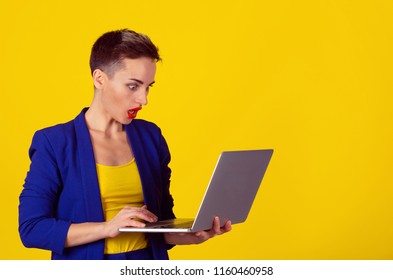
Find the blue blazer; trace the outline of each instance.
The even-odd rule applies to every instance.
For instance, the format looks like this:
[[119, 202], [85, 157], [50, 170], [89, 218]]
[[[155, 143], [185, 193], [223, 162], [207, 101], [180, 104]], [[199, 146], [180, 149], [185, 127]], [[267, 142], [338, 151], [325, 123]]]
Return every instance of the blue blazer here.
[[[69, 248], [64, 247], [68, 229], [72, 223], [95, 222], [103, 222], [104, 218], [96, 169], [96, 165], [90, 136], [84, 116], [86, 107], [75, 119], [69, 122], [40, 130], [35, 133], [29, 152], [31, 163], [20, 198], [19, 211], [19, 231], [22, 242], [27, 247], [46, 249], [52, 251], [52, 259], [104, 259], [104, 240]], [[149, 210], [162, 219], [174, 218], [173, 207], [173, 200], [169, 190], [171, 171], [168, 165], [170, 161], [170, 154], [165, 140], [162, 135], [160, 130], [155, 124], [142, 120], [135, 119], [125, 127], [141, 178], [145, 202]], [[150, 234], [149, 238], [155, 259], [168, 259], [167, 247], [162, 234]]]

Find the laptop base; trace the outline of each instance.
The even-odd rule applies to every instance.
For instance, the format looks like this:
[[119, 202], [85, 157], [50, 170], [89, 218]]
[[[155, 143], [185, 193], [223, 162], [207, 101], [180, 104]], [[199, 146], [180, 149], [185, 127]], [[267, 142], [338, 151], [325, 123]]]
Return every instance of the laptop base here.
[[169, 232], [191, 232], [191, 228], [193, 224], [194, 220], [195, 219], [187, 219], [181, 218], [183, 219], [174, 219], [164, 220], [152, 223], [146, 223], [146, 227], [130, 227], [120, 228], [119, 231], [122, 232], [154, 232], [158, 233]]

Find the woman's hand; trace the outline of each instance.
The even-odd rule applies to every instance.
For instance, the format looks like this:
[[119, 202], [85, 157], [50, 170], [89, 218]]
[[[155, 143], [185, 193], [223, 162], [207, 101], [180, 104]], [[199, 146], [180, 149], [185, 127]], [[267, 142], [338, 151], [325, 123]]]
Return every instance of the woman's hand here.
[[164, 233], [165, 239], [167, 244], [177, 245], [194, 244], [198, 244], [204, 242], [209, 239], [217, 235], [220, 235], [230, 231], [231, 229], [231, 222], [227, 221], [223, 227], [220, 227], [220, 222], [219, 217], [215, 217], [213, 223], [212, 228], [207, 231], [201, 231], [193, 233]]
[[155, 222], [158, 220], [157, 216], [152, 213], [153, 212], [148, 211], [146, 205], [140, 208], [134, 207], [126, 206], [121, 210], [110, 220], [106, 222], [104, 227], [108, 237], [115, 237], [120, 233], [118, 229], [122, 227], [132, 226], [133, 227], [145, 227], [145, 223], [142, 221], [151, 222]]
[[152, 212], [148, 211], [146, 206], [138, 207], [133, 207], [127, 206], [120, 210], [117, 215], [107, 222], [90, 222], [75, 224], [71, 224], [66, 238], [65, 247], [71, 247], [89, 243], [102, 239], [114, 237], [120, 233], [118, 229], [122, 227], [130, 226], [139, 227], [144, 227], [145, 225], [142, 221], [153, 222], [157, 221], [157, 217]]

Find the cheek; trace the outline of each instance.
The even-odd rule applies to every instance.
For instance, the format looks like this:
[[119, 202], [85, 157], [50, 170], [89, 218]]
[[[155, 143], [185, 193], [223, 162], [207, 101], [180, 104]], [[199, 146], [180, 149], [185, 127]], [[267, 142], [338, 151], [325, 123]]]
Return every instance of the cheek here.
[[123, 90], [115, 87], [111, 87], [107, 89], [103, 96], [103, 99], [104, 105], [117, 106], [125, 106], [127, 98], [127, 94]]

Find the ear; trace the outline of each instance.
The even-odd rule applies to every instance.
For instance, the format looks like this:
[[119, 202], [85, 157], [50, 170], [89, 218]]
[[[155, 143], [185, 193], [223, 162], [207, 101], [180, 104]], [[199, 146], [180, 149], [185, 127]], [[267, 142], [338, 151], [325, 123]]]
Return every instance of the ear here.
[[95, 88], [100, 89], [104, 86], [106, 79], [106, 75], [103, 71], [99, 69], [95, 69], [93, 72], [92, 77], [93, 75], [93, 81]]

